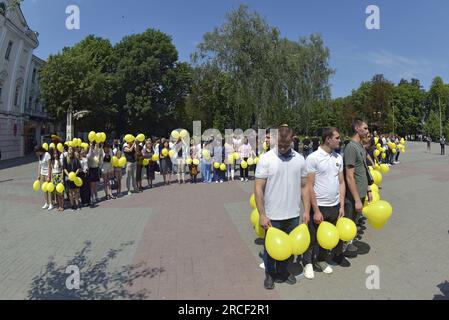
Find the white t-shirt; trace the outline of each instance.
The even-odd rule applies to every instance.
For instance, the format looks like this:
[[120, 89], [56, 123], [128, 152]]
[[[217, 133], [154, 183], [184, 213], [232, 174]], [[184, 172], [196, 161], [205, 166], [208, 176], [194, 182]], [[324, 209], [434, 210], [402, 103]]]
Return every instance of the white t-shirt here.
[[301, 200], [301, 179], [307, 177], [306, 162], [303, 156], [291, 149], [292, 157], [288, 160], [282, 160], [277, 153], [277, 147], [263, 154], [260, 158], [257, 167], [255, 177], [261, 179], [267, 179], [265, 190], [265, 209], [267, 217], [271, 220], [285, 220], [295, 218], [300, 216]]
[[334, 152], [330, 154], [328, 153], [319, 146], [318, 150], [309, 155], [306, 161], [308, 174], [315, 173], [315, 177], [314, 192], [315, 192], [318, 206], [331, 207], [338, 205], [340, 201], [339, 199], [340, 195], [339, 174], [343, 172], [343, 160], [342, 156]]
[[43, 176], [48, 176], [49, 172], [49, 163], [51, 159], [51, 157], [49, 153], [47, 152], [46, 151], [39, 161], [40, 173]]
[[52, 174], [58, 174], [62, 173], [63, 166], [62, 165], [63, 162], [59, 159], [54, 159], [56, 160], [52, 161]]

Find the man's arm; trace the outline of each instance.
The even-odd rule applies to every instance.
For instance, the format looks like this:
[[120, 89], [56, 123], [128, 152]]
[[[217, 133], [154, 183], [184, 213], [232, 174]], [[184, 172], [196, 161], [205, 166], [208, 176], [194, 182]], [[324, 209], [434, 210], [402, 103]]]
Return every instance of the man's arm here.
[[[305, 177], [301, 178], [301, 196], [304, 209], [304, 214], [303, 219], [305, 224], [308, 224], [310, 219], [310, 204], [311, 202], [310, 191], [309, 189], [311, 184], [309, 181], [309, 177]], [[312, 192], [313, 190], [313, 183], [315, 182], [312, 182]], [[315, 200], [316, 202], [316, 198], [315, 196]]]
[[354, 174], [355, 168], [354, 166], [347, 166], [346, 169], [346, 179], [348, 186], [349, 190], [351, 193], [355, 202], [356, 209], [357, 211], [361, 211], [363, 207], [360, 196], [357, 190], [356, 185]]
[[345, 206], [344, 207], [345, 202], [345, 197], [346, 189], [345, 185], [344, 176], [342, 172], [339, 175], [339, 181], [340, 199], [340, 207], [339, 218], [341, 218], [345, 216], [345, 210], [344, 212]]
[[265, 189], [267, 180], [265, 179], [256, 178], [255, 181], [255, 194], [256, 206], [259, 213], [259, 224], [265, 229], [267, 229], [272, 226], [270, 221], [266, 215], [264, 203], [265, 203], [264, 196]]

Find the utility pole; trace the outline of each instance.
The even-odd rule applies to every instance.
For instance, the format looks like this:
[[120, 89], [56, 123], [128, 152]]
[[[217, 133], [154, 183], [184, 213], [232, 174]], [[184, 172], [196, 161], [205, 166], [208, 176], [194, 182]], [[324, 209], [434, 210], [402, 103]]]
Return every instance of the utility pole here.
[[393, 103], [392, 107], [393, 105], [393, 133], [395, 136], [395, 106]]
[[67, 111], [67, 117], [66, 136], [66, 141], [71, 141], [73, 138], [74, 133], [73, 122], [73, 109], [71, 101], [69, 107]]

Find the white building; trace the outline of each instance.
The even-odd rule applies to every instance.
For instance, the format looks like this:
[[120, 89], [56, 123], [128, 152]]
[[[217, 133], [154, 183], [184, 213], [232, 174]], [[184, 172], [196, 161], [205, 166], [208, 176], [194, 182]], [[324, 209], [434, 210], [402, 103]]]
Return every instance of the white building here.
[[44, 61], [33, 55], [33, 50], [39, 46], [37, 34], [29, 28], [20, 7], [6, 10], [11, 0], [0, 0], [0, 148], [2, 155], [2, 160], [23, 156], [31, 152], [34, 146], [41, 141], [41, 136], [49, 134], [53, 128], [50, 120], [41, 103], [38, 79], [38, 73]]

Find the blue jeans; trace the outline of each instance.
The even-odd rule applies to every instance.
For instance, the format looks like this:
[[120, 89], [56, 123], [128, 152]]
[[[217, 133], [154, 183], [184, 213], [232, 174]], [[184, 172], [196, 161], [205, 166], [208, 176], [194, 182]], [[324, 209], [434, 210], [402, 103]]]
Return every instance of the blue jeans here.
[[217, 181], [224, 180], [225, 176], [224, 178], [224, 172], [219, 169], [215, 169], [214, 167], [214, 174], [213, 181]]
[[203, 181], [206, 181], [205, 168], [206, 165], [204, 161], [202, 159], [201, 161], [200, 168], [201, 176]]
[[211, 174], [212, 164], [205, 164], [205, 180], [203, 181], [210, 182], [208, 183], [212, 182], [212, 176]]
[[[287, 272], [287, 267], [290, 259], [283, 261], [277, 261], [270, 257], [265, 247], [264, 248], [264, 257], [265, 271], [273, 277], [277, 275], [286, 275], [288, 271]], [[293, 230], [299, 225], [299, 217], [294, 218], [287, 220], [270, 220], [273, 227], [281, 230], [288, 234]]]

